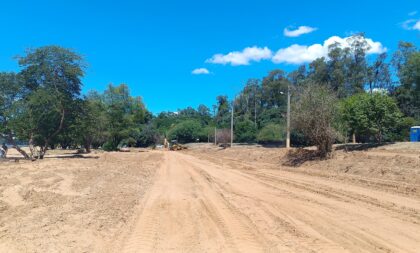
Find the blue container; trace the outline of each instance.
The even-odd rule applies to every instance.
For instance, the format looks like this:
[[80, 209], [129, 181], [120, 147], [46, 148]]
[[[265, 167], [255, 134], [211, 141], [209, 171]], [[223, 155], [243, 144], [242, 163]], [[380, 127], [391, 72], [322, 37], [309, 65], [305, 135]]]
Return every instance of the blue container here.
[[413, 142], [420, 142], [420, 126], [413, 126], [412, 128], [411, 126], [410, 133], [410, 141]]

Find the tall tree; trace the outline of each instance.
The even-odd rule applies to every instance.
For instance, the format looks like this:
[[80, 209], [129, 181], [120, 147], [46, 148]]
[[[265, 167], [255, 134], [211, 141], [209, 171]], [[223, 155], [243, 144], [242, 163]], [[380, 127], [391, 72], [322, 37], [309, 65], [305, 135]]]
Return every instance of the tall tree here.
[[420, 53], [413, 44], [406, 42], [400, 42], [398, 50], [393, 55], [392, 63], [396, 70], [399, 78], [400, 84], [395, 90], [394, 94], [397, 99], [399, 107], [404, 114], [410, 117], [414, 117], [420, 120], [420, 83], [419, 79], [420, 67]]
[[26, 126], [20, 132], [26, 135], [27, 138], [36, 145], [40, 147], [39, 158], [43, 158], [51, 142], [63, 129], [66, 116], [72, 109], [76, 100], [80, 94], [82, 84], [81, 79], [84, 75], [84, 62], [81, 56], [71, 50], [56, 46], [47, 46], [28, 51], [25, 56], [17, 58], [22, 70], [20, 74], [26, 89], [30, 91], [24, 98], [26, 111], [19, 120], [27, 122]]
[[262, 85], [262, 105], [266, 108], [275, 108], [284, 107], [287, 102], [286, 96], [283, 95], [287, 90], [290, 83], [286, 76], [285, 72], [277, 69], [270, 72], [267, 76], [263, 78]]
[[219, 128], [228, 128], [230, 124], [230, 107], [229, 103], [228, 98], [227, 96], [219, 96], [215, 99], [217, 99], [217, 113], [215, 119], [216, 119], [216, 123]]
[[417, 51], [416, 46], [413, 44], [409, 42], [400, 41], [398, 45], [398, 50], [393, 54], [391, 62], [394, 67], [396, 71], [396, 73], [399, 78], [400, 79], [404, 79], [404, 69], [411, 55]]
[[307, 72], [306, 65], [302, 65], [298, 67], [298, 69], [293, 71], [288, 74], [288, 78], [290, 82], [293, 86], [300, 86], [304, 84], [307, 77]]
[[117, 86], [110, 84], [103, 94], [103, 99], [105, 107], [108, 129], [108, 140], [104, 146], [105, 149], [110, 150], [117, 150], [122, 141], [130, 137], [133, 138], [132, 135], [136, 135], [141, 124], [147, 123], [146, 120], [146, 112], [145, 107], [140, 97], [134, 97], [130, 96], [129, 87], [125, 84], [121, 84]]
[[309, 70], [308, 77], [315, 83], [319, 83], [328, 84], [330, 79], [329, 76], [329, 71], [327, 63], [325, 58], [323, 57], [321, 58], [316, 59], [309, 64]]
[[328, 81], [329, 87], [335, 92], [336, 92], [338, 97], [342, 98], [347, 96], [349, 91], [346, 88], [347, 79], [348, 73], [348, 69], [351, 61], [350, 56], [350, 48], [342, 48], [342, 45], [339, 43], [335, 43], [329, 46], [329, 51], [328, 55], [329, 59], [327, 63], [328, 73], [329, 76]]
[[370, 93], [372, 93], [373, 89], [377, 89], [387, 91], [392, 91], [392, 83], [390, 69], [390, 64], [386, 62], [387, 54], [383, 53], [379, 55], [378, 56], [376, 60], [372, 65], [368, 67], [368, 73], [367, 77], [369, 86]]
[[348, 38], [348, 43], [350, 44], [351, 60], [349, 67], [348, 76], [347, 88], [350, 93], [350, 95], [362, 92], [364, 92], [364, 87], [366, 83], [367, 79], [367, 66], [366, 53], [370, 48], [365, 38], [363, 32], [352, 36]]
[[401, 85], [397, 91], [397, 98], [399, 102], [401, 108], [407, 116], [413, 117], [420, 120], [420, 51], [412, 54], [405, 65], [402, 70], [402, 74]]
[[19, 147], [15, 140], [16, 134], [13, 130], [13, 120], [19, 113], [19, 111], [23, 108], [19, 108], [21, 99], [24, 94], [21, 81], [18, 74], [4, 72], [0, 74], [0, 135], [16, 148], [25, 158], [29, 158], [29, 155], [23, 150]]
[[254, 78], [248, 80], [245, 86], [241, 92], [236, 98], [235, 103], [235, 115], [242, 115], [246, 118], [252, 121], [256, 126], [258, 116], [261, 111], [261, 107], [262, 91], [259, 80]]

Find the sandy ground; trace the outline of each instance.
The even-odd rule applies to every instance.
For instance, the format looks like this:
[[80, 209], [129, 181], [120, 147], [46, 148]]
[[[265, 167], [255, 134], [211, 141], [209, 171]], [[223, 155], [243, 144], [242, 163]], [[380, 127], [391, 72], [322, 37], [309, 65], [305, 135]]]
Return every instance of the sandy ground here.
[[51, 158], [36, 162], [0, 163], [0, 252], [287, 252], [420, 252], [420, 145], [405, 143], [379, 147], [364, 151], [337, 151], [332, 159], [324, 161], [308, 161], [298, 167], [286, 166], [286, 149], [240, 146], [224, 150], [208, 145], [193, 145], [189, 150], [181, 152], [158, 151], [122, 153], [93, 154], [93, 158]]
[[112, 240], [134, 213], [140, 200], [152, 182], [162, 155], [158, 153], [101, 153], [82, 156], [74, 156], [66, 151], [51, 151], [45, 160], [35, 162], [23, 161], [0, 162], [0, 252], [103, 252], [108, 247], [107, 242]]

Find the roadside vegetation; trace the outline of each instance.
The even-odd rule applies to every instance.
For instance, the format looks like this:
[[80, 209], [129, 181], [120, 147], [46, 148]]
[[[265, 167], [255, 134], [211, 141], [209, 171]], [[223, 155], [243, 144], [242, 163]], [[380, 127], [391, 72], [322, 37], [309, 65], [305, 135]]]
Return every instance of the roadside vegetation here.
[[[333, 143], [354, 140], [358, 142], [386, 142], [407, 140], [409, 127], [420, 123], [420, 51], [413, 43], [400, 42], [397, 50], [391, 57], [384, 53], [373, 59], [365, 54], [369, 49], [362, 33], [349, 38], [350, 48], [344, 48], [338, 43], [330, 46], [328, 58], [320, 58], [289, 73], [276, 69], [261, 79], [249, 79], [242, 90], [232, 101], [225, 95], [218, 96], [212, 108], [202, 105], [197, 108], [190, 107], [173, 112], [164, 112], [154, 115], [148, 111], [141, 97], [132, 96], [127, 84], [114, 85], [110, 83], [104, 92], [92, 91], [81, 95], [82, 79], [85, 75], [86, 65], [82, 56], [72, 50], [56, 46], [47, 46], [29, 50], [24, 55], [17, 58], [20, 68], [18, 73], [0, 72], [0, 133], [3, 140], [14, 147], [27, 159], [43, 158], [49, 148], [84, 148], [87, 153], [92, 148], [101, 148], [108, 151], [117, 150], [122, 146], [145, 147], [162, 143], [164, 138], [181, 142], [214, 142], [215, 129], [222, 129], [221, 135], [224, 142], [230, 126], [232, 110], [234, 119], [234, 141], [244, 143], [279, 143], [285, 140], [287, 92], [290, 91], [292, 99], [292, 146], [316, 145], [321, 156], [328, 156]], [[29, 145], [29, 153], [18, 147], [22, 142]]]

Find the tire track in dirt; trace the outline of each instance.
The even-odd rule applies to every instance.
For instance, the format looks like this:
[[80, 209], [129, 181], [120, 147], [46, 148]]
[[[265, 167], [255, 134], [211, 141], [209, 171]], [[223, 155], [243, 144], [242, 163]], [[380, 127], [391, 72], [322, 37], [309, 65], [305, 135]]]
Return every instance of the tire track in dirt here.
[[254, 169], [246, 169], [231, 162], [227, 163], [220, 159], [210, 161], [179, 152], [164, 152], [165, 159], [158, 172], [155, 183], [151, 188], [141, 204], [142, 208], [137, 217], [135, 224], [121, 243], [122, 247], [118, 252], [413, 252], [417, 252], [420, 247], [420, 239], [418, 235], [420, 231], [419, 219], [420, 201], [409, 196], [402, 196], [347, 183], [328, 180], [324, 178], [285, 171], [277, 171], [258, 168], [256, 163], [246, 165]]
[[[318, 243], [319, 240], [310, 236], [293, 225], [297, 221], [285, 215], [278, 215], [281, 208], [273, 207], [272, 201], [267, 201], [263, 198], [256, 197], [253, 192], [256, 181], [250, 181], [246, 183], [240, 181], [248, 181], [247, 177], [232, 175], [232, 171], [227, 171], [215, 164], [210, 165], [211, 171], [209, 171], [209, 165], [198, 160], [188, 159], [188, 163], [207, 179], [219, 193], [228, 202], [231, 209], [239, 216], [247, 217], [248, 223], [252, 224], [252, 228], [254, 232], [262, 237], [261, 241], [266, 242], [265, 250], [259, 252], [317, 252], [318, 249], [321, 252], [346, 252], [342, 247], [326, 242]], [[288, 192], [275, 192], [274, 195], [289, 198]], [[219, 170], [223, 170], [223, 177], [216, 176], [214, 172]], [[243, 187], [239, 192], [234, 183], [237, 183]], [[272, 214], [274, 209], [276, 209], [276, 215]], [[273, 210], [269, 210], [265, 206], [269, 206]], [[269, 188], [272, 195], [273, 193], [272, 188]]]
[[165, 159], [158, 173], [157, 180], [145, 199], [142, 210], [137, 219], [136, 224], [125, 238], [122, 244], [122, 252], [263, 252], [264, 250], [252, 231], [242, 220], [238, 219], [211, 184], [186, 163], [174, 153], [165, 153]]
[[[420, 223], [420, 209], [417, 208], [420, 206], [420, 200], [415, 199], [404, 196], [400, 196], [379, 191], [374, 191], [375, 195], [373, 194], [365, 188], [358, 186], [352, 186], [350, 191], [341, 187], [343, 184], [330, 179], [318, 178], [316, 176], [298, 173], [294, 173], [290, 171], [277, 171], [274, 173], [269, 170], [263, 169], [255, 170], [256, 163], [247, 163], [238, 161], [230, 158], [229, 161], [234, 161], [241, 164], [239, 168], [245, 165], [248, 168], [255, 168], [250, 170], [238, 169], [238, 166], [227, 165], [229, 168], [241, 171], [242, 174], [248, 174], [249, 178], [256, 179], [256, 178], [261, 179], [260, 182], [266, 184], [271, 181], [270, 185], [277, 189], [281, 190], [285, 189], [284, 185], [316, 194], [323, 195], [328, 198], [334, 198], [340, 201], [347, 202], [360, 202], [382, 208], [392, 212], [405, 215], [404, 219], [408, 219], [416, 223]], [[278, 177], [281, 173], [282, 177]]]
[[[295, 168], [291, 169], [283, 166], [282, 171], [294, 174], [299, 174], [308, 176], [312, 178], [313, 177], [323, 178], [329, 180], [340, 181], [346, 183], [351, 183], [355, 185], [359, 185], [365, 188], [370, 188], [388, 192], [420, 197], [419, 185], [405, 182], [386, 179], [372, 178], [368, 178], [358, 175], [346, 174], [342, 175], [336, 174], [332, 174], [329, 172], [324, 172], [317, 170], [310, 171], [302, 170], [297, 172]], [[222, 156], [222, 158], [218, 157], [217, 158], [207, 154], [201, 153], [199, 156], [214, 163], [224, 166], [228, 166], [232, 168], [244, 170], [245, 169], [249, 170], [250, 169], [254, 170], [257, 168], [278, 169], [282, 161], [269, 162], [256, 162], [239, 160], [231, 157]], [[420, 164], [420, 159], [417, 163]]]
[[210, 177], [197, 173], [198, 168], [186, 160], [181, 156], [177, 157], [179, 163], [185, 168], [189, 168], [189, 172], [197, 185], [205, 192], [209, 193], [209, 196], [202, 201], [203, 206], [207, 211], [208, 215], [217, 223], [219, 228], [224, 231], [224, 235], [228, 238], [227, 242], [231, 248], [236, 248], [240, 252], [261, 252], [263, 249], [261, 241], [262, 237], [257, 234], [248, 220], [244, 217], [240, 217], [241, 213], [230, 205], [229, 201], [225, 199], [218, 186]]
[[[420, 228], [417, 222], [417, 211], [420, 207], [418, 200], [405, 198], [398, 200], [399, 196], [393, 196], [392, 200], [397, 201], [388, 203], [389, 196], [384, 197], [382, 192], [369, 192], [368, 196], [359, 193], [359, 189], [347, 184], [338, 187], [336, 183], [325, 185], [325, 181], [311, 178], [309, 183], [308, 176], [298, 177], [290, 173], [274, 172], [263, 170], [246, 170], [235, 168], [231, 169], [222, 162], [222, 166], [213, 165], [211, 170], [207, 162], [196, 159], [195, 163], [201, 164], [201, 169], [206, 173], [210, 174], [213, 180], [222, 186], [231, 184], [223, 190], [223, 195], [231, 195], [230, 201], [245, 210], [247, 206], [252, 207], [254, 214], [263, 201], [265, 207], [272, 209], [271, 215], [273, 222], [277, 222], [274, 217], [282, 217], [282, 213], [290, 213], [295, 222], [288, 224], [280, 221], [281, 226], [286, 226], [290, 224], [298, 224], [295, 229], [292, 225], [289, 229], [300, 230], [307, 234], [306, 238], [294, 238], [302, 245], [309, 245], [306, 249], [290, 247], [296, 252], [310, 252], [309, 248], [316, 251], [325, 252], [328, 248], [334, 251], [342, 251], [327, 245], [331, 242], [337, 246], [341, 245], [352, 251], [385, 252], [417, 252], [420, 242], [417, 235]], [[405, 200], [409, 201], [409, 208], [399, 205]], [[252, 189], [244, 189], [242, 185], [253, 185]], [[313, 240], [320, 243], [311, 244], [308, 240], [312, 236]], [[349, 188], [342, 193], [344, 187]]]
[[[365, 204], [375, 206], [397, 214], [404, 220], [408, 220], [414, 223], [420, 223], [420, 210], [416, 209], [420, 204], [420, 202], [398, 204], [394, 202], [369, 196], [352, 191], [348, 191], [340, 188], [336, 188], [318, 183], [305, 183], [307, 182], [283, 178], [277, 178], [274, 176], [270, 176], [270, 174], [264, 175], [261, 173], [252, 173], [253, 178], [260, 178], [264, 182], [271, 182], [272, 187], [280, 188], [285, 185], [291, 187], [312, 193], [324, 196], [325, 197], [335, 199], [339, 201], [351, 203], [360, 202], [359, 204]], [[402, 213], [405, 216], [401, 216]]]

